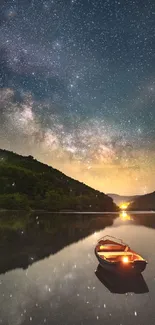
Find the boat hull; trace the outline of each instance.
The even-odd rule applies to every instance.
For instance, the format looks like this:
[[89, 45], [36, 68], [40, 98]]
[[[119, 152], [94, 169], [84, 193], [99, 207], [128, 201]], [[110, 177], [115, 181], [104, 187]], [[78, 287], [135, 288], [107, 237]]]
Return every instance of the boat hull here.
[[121, 274], [137, 273], [141, 273], [145, 270], [147, 263], [146, 261], [135, 261], [126, 265], [121, 264], [123, 263], [118, 262], [114, 262], [112, 263], [100, 257], [97, 253], [96, 247], [95, 249], [95, 254], [98, 260], [100, 265], [102, 268], [111, 272], [113, 272]]

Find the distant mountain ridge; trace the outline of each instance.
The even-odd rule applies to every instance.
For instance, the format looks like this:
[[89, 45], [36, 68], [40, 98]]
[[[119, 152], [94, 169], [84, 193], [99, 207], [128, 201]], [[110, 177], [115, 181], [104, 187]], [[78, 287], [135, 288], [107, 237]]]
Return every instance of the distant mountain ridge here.
[[87, 211], [117, 211], [118, 208], [111, 198], [106, 195], [105, 194], [93, 189], [86, 185], [65, 175], [61, 172], [53, 168], [38, 161], [31, 156], [25, 157], [6, 150], [0, 149], [0, 209], [24, 209], [56, 211], [66, 210]]
[[121, 195], [108, 193], [107, 195], [111, 197], [116, 204], [119, 205], [125, 202], [131, 202], [136, 200], [139, 196], [140, 195], [128, 196], [123, 196]]
[[129, 206], [128, 210], [130, 210], [137, 211], [135, 210], [142, 211], [146, 211], [155, 210], [155, 191], [151, 193], [150, 193], [140, 196], [133, 201]]

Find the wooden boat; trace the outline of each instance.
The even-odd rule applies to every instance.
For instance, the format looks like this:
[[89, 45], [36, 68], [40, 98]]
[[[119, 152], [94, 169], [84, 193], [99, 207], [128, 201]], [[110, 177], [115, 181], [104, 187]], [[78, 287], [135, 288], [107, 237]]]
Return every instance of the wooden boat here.
[[121, 240], [111, 236], [105, 236], [98, 241], [96, 246], [95, 249], [95, 254], [100, 264], [103, 268], [107, 270], [126, 274], [124, 273], [132, 272], [139, 273], [143, 272], [146, 267], [147, 263], [147, 261], [137, 253], [130, 249], [130, 247]]

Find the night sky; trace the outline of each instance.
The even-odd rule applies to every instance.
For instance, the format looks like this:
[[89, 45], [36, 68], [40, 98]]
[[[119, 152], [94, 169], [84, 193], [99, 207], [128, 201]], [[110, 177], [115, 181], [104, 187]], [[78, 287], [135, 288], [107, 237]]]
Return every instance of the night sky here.
[[155, 190], [155, 0], [69, 0], [49, 0], [45, 1], [35, 0], [6, 1], [0, 0], [0, 147], [25, 155], [32, 155], [37, 159], [58, 169], [70, 176], [106, 193], [111, 192], [122, 194], [141, 194]]

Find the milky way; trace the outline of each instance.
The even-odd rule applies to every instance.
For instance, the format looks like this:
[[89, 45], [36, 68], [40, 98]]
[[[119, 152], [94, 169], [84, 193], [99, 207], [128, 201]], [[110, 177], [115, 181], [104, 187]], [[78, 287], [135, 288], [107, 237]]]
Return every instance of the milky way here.
[[94, 0], [50, 1], [31, 0], [11, 1], [1, 1], [0, 16], [0, 147], [8, 149], [26, 155], [31, 154], [36, 158], [62, 171], [66, 174], [104, 192], [115, 192], [124, 194], [149, 192], [154, 190], [155, 170], [155, 54], [155, 4], [153, 0], [147, 1], [138, 0], [132, 1]]

